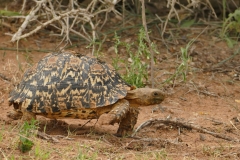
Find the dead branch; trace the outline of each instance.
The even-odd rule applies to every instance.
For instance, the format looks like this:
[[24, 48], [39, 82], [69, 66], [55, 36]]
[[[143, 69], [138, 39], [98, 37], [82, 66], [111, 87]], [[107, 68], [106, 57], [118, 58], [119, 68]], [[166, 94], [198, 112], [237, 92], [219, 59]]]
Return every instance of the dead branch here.
[[[166, 21], [165, 21], [162, 33], [162, 37], [164, 35], [166, 28], [166, 27], [168, 23], [168, 19], [169, 21], [172, 15], [172, 12], [175, 11], [175, 13], [177, 13], [174, 7], [174, 6], [176, 2], [176, 0], [168, 0], [167, 8], [168, 6], [168, 9], [170, 5], [171, 7], [171, 8], [168, 14]], [[175, 15], [177, 15], [178, 18], [178, 14]]]
[[0, 152], [1, 152], [5, 160], [9, 159], [7, 157], [1, 148], [0, 147]]
[[74, 138], [67, 137], [62, 135], [51, 135], [44, 133], [46, 132], [37, 131], [37, 135], [38, 137], [48, 141], [50, 141], [54, 143], [59, 143], [59, 139], [61, 138], [62, 139], [69, 140], [73, 140]]
[[189, 129], [193, 129], [199, 132], [209, 134], [217, 138], [219, 138], [230, 141], [239, 142], [240, 142], [240, 140], [238, 139], [233, 138], [223, 134], [218, 133], [211, 131], [208, 130], [202, 127], [198, 126], [185, 122], [178, 121], [177, 119], [173, 120], [169, 119], [153, 119], [145, 122], [140, 125], [131, 136], [134, 137], [138, 131], [150, 125], [158, 123], [162, 123], [166, 125], [174, 125], [185, 128]]
[[[69, 16], [70, 14], [75, 15], [76, 15], [76, 13], [80, 14], [78, 12], [82, 11], [83, 12], [83, 9], [78, 9], [76, 10], [74, 9], [66, 13], [62, 14], [58, 16], [56, 16], [52, 19], [44, 23], [39, 26], [38, 26], [33, 30], [28, 33], [22, 35], [22, 31], [25, 29], [29, 22], [29, 19], [31, 18], [26, 18], [24, 22], [20, 28], [19, 28], [18, 32], [14, 34], [11, 40], [12, 42], [17, 41], [24, 38], [28, 37], [33, 34], [37, 32], [43, 28], [51, 24], [56, 21], [60, 21], [59, 20], [64, 18], [65, 17]], [[84, 20], [86, 22], [90, 21], [89, 20], [89, 18], [87, 18], [92, 16], [85, 13], [80, 13], [86, 16], [87, 14], [87, 17], [83, 17], [87, 19], [81, 19]], [[68, 31], [68, 27], [65, 27], [66, 33], [70, 33]], [[85, 36], [84, 38], [86, 39]]]
[[[37, 1], [35, 0], [35, 6], [27, 16], [23, 16], [25, 20], [24, 20], [22, 24], [14, 34], [6, 33], [12, 37], [11, 42], [15, 42], [27, 37], [31, 36], [47, 26], [51, 26], [60, 31], [59, 35], [63, 38], [61, 42], [69, 42], [71, 45], [70, 32], [83, 38], [92, 44], [93, 44], [93, 53], [94, 51], [94, 44], [97, 37], [97, 31], [96, 33], [97, 26], [100, 21], [101, 20], [97, 20], [100, 14], [105, 14], [106, 16], [109, 12], [113, 12], [114, 14], [121, 15], [115, 8], [115, 5], [120, 1], [116, 0], [112, 1], [106, 0], [100, 0], [102, 1], [94, 0], [91, 1], [89, 0], [84, 1], [85, 7], [80, 6], [80, 2], [77, 0], [72, 0], [68, 2], [68, 4], [63, 5], [61, 0], [52, 1], [50, 0], [41, 0]], [[24, 0], [21, 11], [24, 10], [26, 4]], [[106, 24], [104, 22], [102, 25]]]
[[[204, 6], [210, 10], [212, 14], [211, 15], [212, 17], [217, 18], [217, 16], [213, 6], [214, 4], [215, 3], [208, 1], [210, 0], [198, 1], [193, 0], [191, 1], [185, 1], [168, 0], [167, 3], [167, 8], [169, 8], [169, 11], [167, 17], [166, 15], [166, 20], [164, 23], [163, 29], [162, 32], [162, 36], [163, 36], [166, 30], [167, 26], [168, 23], [171, 18], [175, 17], [178, 19], [179, 23], [184, 19], [191, 15], [197, 14], [196, 13], [194, 9], [199, 8], [201, 5]], [[175, 7], [177, 3], [180, 7], [181, 5], [181, 9], [176, 9]]]
[[1, 22], [1, 26], [2, 25], [10, 29], [11, 31], [16, 32], [17, 30], [15, 27], [6, 22]]
[[147, 40], [151, 55], [151, 85], [153, 89], [154, 87], [154, 79], [153, 75], [154, 59], [154, 52], [152, 48], [152, 44], [150, 39], [149, 37], [147, 25], [146, 19], [146, 15], [144, 14], [146, 14], [145, 9], [145, 1], [143, 0], [141, 0], [142, 6], [142, 20], [143, 26], [145, 30], [146, 40]]
[[19, 39], [18, 37], [22, 35], [22, 33], [25, 29], [29, 23], [35, 16], [37, 12], [38, 12], [44, 2], [45, 4], [47, 0], [43, 0], [39, 2], [38, 1], [36, 8], [31, 11], [28, 16], [25, 17], [25, 20], [21, 26], [22, 27], [19, 27], [18, 31], [14, 34], [11, 40], [13, 42], [19, 40]]

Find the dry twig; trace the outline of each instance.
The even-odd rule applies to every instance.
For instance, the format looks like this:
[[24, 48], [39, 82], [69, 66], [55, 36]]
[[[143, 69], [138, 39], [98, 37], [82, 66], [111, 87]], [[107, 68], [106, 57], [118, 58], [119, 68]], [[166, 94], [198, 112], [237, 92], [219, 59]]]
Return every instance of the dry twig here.
[[142, 21], [145, 31], [146, 39], [148, 43], [149, 48], [151, 53], [151, 79], [152, 89], [154, 86], [154, 79], [153, 75], [154, 59], [154, 52], [152, 48], [152, 44], [150, 39], [149, 37], [147, 25], [145, 11], [145, 1], [143, 0], [141, 0], [142, 6]]
[[7, 156], [5, 154], [0, 147], [0, 152], [1, 152], [4, 158], [4, 160], [8, 160]]
[[[180, 23], [184, 18], [186, 18], [187, 17], [183, 15], [189, 15], [196, 14], [194, 9], [191, 8], [197, 8], [199, 6], [205, 6], [211, 11], [212, 15], [212, 17], [217, 18], [217, 16], [213, 7], [209, 0], [202, 1], [198, 1], [192, 0], [193, 1], [188, 1], [188, 4], [186, 5], [181, 4], [180, 1], [174, 0], [168, 0], [167, 4], [167, 8], [170, 8], [170, 10], [166, 18], [162, 32], [162, 36], [163, 36], [166, 30], [167, 25], [169, 21], [172, 17], [176, 17]], [[180, 7], [181, 5], [181, 9], [177, 10], [175, 7], [177, 3]], [[186, 14], [186, 13], [190, 13], [191, 14]]]
[[134, 137], [138, 131], [142, 129], [147, 126], [157, 123], [162, 123], [166, 125], [174, 125], [182, 127], [189, 129], [193, 129], [199, 132], [200, 132], [204, 133], [209, 134], [217, 138], [219, 138], [230, 141], [239, 142], [240, 142], [239, 139], [236, 139], [223, 134], [218, 133], [211, 131], [208, 130], [202, 127], [197, 126], [186, 122], [181, 122], [177, 120], [165, 119], [151, 119], [153, 120], [149, 120], [141, 124], [135, 131], [131, 136]]
[[[69, 42], [71, 45], [70, 32], [83, 38], [93, 45], [93, 49], [94, 53], [94, 48], [95, 42], [97, 35], [96, 29], [99, 22], [98, 18], [100, 14], [105, 14], [106, 16], [109, 12], [113, 12], [115, 14], [121, 15], [116, 9], [115, 11], [115, 6], [118, 0], [111, 1], [107, 0], [100, 0], [102, 1], [95, 0], [91, 1], [87, 1], [88, 5], [84, 8], [82, 8], [77, 0], [72, 0], [66, 5], [62, 5], [60, 0], [53, 1], [49, 0], [41, 0], [35, 1], [36, 5], [26, 17], [24, 21], [16, 33], [12, 35], [8, 33], [6, 34], [12, 36], [11, 42], [15, 42], [19, 40], [30, 36], [38, 32], [42, 29], [49, 25], [53, 26], [56, 30], [60, 30], [59, 35], [63, 38], [60, 44], [63, 42]], [[24, 0], [21, 12], [25, 7], [25, 2]], [[103, 24], [101, 25], [105, 25], [106, 20], [105, 20]]]

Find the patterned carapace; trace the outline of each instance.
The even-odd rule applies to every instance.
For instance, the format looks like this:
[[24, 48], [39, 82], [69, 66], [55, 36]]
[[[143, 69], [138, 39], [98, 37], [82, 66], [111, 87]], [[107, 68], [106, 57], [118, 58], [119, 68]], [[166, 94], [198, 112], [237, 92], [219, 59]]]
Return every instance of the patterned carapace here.
[[82, 54], [73, 54], [70, 52], [64, 52], [62, 53], [48, 54], [37, 64], [27, 71], [25, 73], [21, 82], [10, 94], [9, 103], [27, 103], [27, 111], [38, 113], [52, 112], [52, 113], [64, 110], [86, 108], [93, 108], [105, 106], [113, 104], [118, 100], [124, 98], [126, 95], [128, 90], [130, 90], [130, 86], [121, 79], [118, 73], [114, 70], [112, 66], [101, 61], [96, 58], [80, 55]]

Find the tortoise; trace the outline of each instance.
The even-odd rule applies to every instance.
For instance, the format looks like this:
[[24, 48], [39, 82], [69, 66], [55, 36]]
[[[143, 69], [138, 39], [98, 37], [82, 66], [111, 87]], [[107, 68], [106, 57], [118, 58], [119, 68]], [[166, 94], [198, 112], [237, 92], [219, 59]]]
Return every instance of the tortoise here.
[[132, 131], [136, 123], [139, 112], [137, 108], [138, 106], [142, 105], [146, 106], [154, 104], [160, 104], [164, 99], [164, 95], [159, 89], [143, 88], [135, 88], [124, 81], [111, 65], [91, 56], [85, 56], [81, 54], [69, 51], [62, 51], [48, 54], [36, 64], [25, 72], [21, 81], [10, 93], [8, 101], [9, 101], [9, 106], [13, 105], [14, 111], [9, 113], [8, 116], [13, 119], [21, 119], [24, 121], [29, 121], [32, 119], [36, 119], [36, 115], [40, 115], [52, 119], [68, 118], [79, 119], [99, 119], [101, 124], [110, 124], [119, 123], [119, 127], [117, 133], [118, 136], [124, 136]]

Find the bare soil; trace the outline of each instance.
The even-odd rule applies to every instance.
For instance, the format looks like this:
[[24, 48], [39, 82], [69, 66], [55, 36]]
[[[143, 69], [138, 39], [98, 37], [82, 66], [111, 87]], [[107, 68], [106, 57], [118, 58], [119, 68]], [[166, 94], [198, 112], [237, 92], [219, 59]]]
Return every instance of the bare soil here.
[[[40, 123], [39, 130], [44, 131], [58, 140], [57, 143], [46, 140], [37, 137], [33, 140], [35, 144], [32, 150], [27, 153], [21, 153], [17, 147], [18, 137], [19, 121], [9, 119], [6, 115], [13, 107], [9, 107], [7, 99], [9, 93], [20, 80], [24, 69], [29, 67], [29, 63], [35, 63], [45, 55], [45, 50], [50, 50], [54, 51], [58, 41], [43, 34], [39, 34], [20, 42], [18, 47], [23, 50], [16, 51], [16, 44], [10, 44], [10, 37], [4, 35], [8, 30], [2, 28], [0, 42], [0, 59], [1, 63], [0, 70], [1, 75], [0, 82], [0, 121], [1, 125], [0, 132], [0, 158], [30, 159], [240, 159], [240, 111], [240, 57], [238, 54], [228, 61], [222, 63], [222, 61], [233, 55], [236, 48], [230, 49], [225, 42], [212, 35], [205, 33], [198, 38], [193, 44], [189, 51], [191, 58], [191, 62], [189, 59], [189, 69], [186, 82], [182, 81], [182, 77], [177, 77], [175, 81], [162, 85], [161, 83], [173, 74], [181, 62], [180, 55], [180, 47], [186, 47], [187, 43], [201, 32], [194, 29], [187, 29], [180, 34], [185, 37], [177, 39], [177, 43], [169, 44], [169, 52], [161, 41], [155, 41], [158, 47], [160, 54], [156, 55], [156, 63], [154, 67], [154, 73], [155, 87], [163, 90], [167, 96], [161, 106], [140, 107], [140, 112], [136, 128], [146, 121], [157, 119], [167, 119], [190, 124], [212, 132], [231, 137], [232, 141], [217, 137], [210, 134], [204, 133], [192, 128], [188, 128], [178, 124], [165, 124], [156, 122], [139, 130], [134, 137], [115, 137], [118, 125], [111, 126], [105, 125], [101, 126], [94, 120], [86, 124], [87, 120], [69, 119], [64, 119], [57, 122], [41, 117], [37, 117]], [[112, 49], [114, 44], [111, 39], [104, 44], [99, 57], [111, 64], [111, 58], [116, 55]], [[84, 54], [88, 54], [92, 51], [86, 48], [86, 45], [73, 42], [78, 45], [68, 50], [75, 50]], [[136, 41], [138, 38], [131, 34], [125, 34], [121, 40], [124, 41]], [[123, 49], [119, 51], [122, 58], [128, 58]]]

